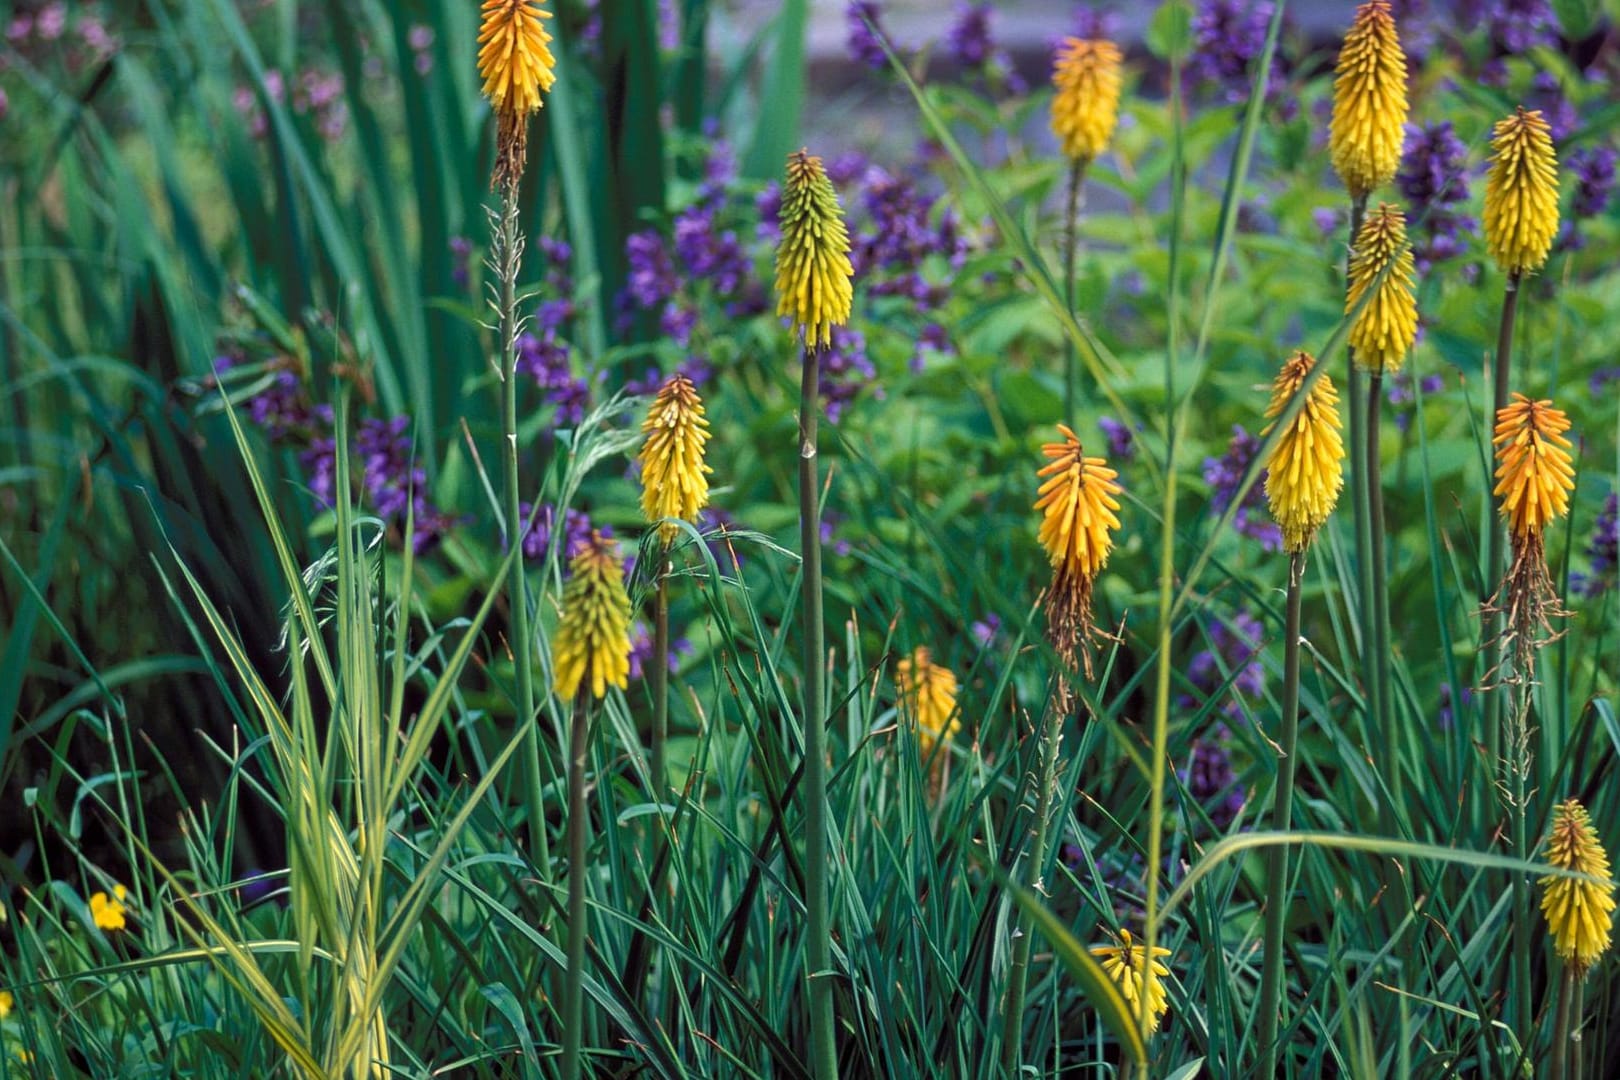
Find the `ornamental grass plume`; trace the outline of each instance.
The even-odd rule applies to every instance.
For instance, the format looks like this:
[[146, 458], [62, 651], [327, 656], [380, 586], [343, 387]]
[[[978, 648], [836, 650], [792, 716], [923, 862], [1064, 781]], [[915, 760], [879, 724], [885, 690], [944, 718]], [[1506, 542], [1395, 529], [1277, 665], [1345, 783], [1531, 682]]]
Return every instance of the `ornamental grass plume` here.
[[614, 543], [597, 529], [570, 562], [570, 577], [563, 591], [561, 621], [553, 639], [554, 689], [561, 698], [572, 698], [587, 680], [593, 697], [604, 697], [608, 684], [624, 689], [628, 680], [632, 608], [624, 586], [623, 568]]
[[126, 914], [128, 909], [125, 902], [128, 896], [128, 889], [123, 884], [115, 884], [111, 897], [107, 892], [98, 891], [90, 897], [89, 908], [94, 924], [100, 929], [107, 932], [123, 930], [127, 928]]
[[1404, 213], [1393, 204], [1383, 203], [1363, 221], [1351, 255], [1345, 311], [1350, 314], [1388, 266], [1392, 266], [1350, 330], [1348, 341], [1359, 367], [1374, 374], [1397, 373], [1416, 338], [1417, 317], [1414, 293], [1414, 259], [1407, 237]]
[[548, 47], [551, 39], [543, 24], [552, 15], [538, 5], [537, 0], [485, 0], [482, 7], [483, 18], [478, 37], [479, 49], [478, 64], [484, 92], [496, 114], [498, 123], [496, 160], [491, 186], [515, 186], [521, 175], [526, 158], [526, 128], [528, 117], [542, 106], [542, 93], [550, 90], [555, 80], [555, 59]]
[[960, 716], [955, 707], [959, 681], [948, 667], [932, 662], [930, 650], [925, 646], [917, 646], [910, 657], [899, 659], [896, 671], [896, 684], [905, 713], [915, 726], [921, 757], [927, 761], [936, 746], [951, 739], [960, 726]]
[[705, 462], [705, 447], [710, 435], [703, 405], [694, 384], [684, 374], [676, 373], [659, 390], [641, 427], [645, 440], [639, 455], [642, 489], [641, 508], [649, 524], [664, 520], [659, 527], [660, 540], [666, 546], [672, 543], [680, 529], [668, 518], [695, 522], [699, 511], [708, 504], [708, 475], [713, 471]]
[[1330, 152], [1333, 166], [1354, 199], [1360, 200], [1393, 177], [1400, 163], [1407, 115], [1406, 62], [1387, 0], [1373, 0], [1360, 7], [1346, 36], [1337, 63], [1332, 117], [1330, 127]]
[[1577, 979], [1583, 978], [1595, 962], [1609, 949], [1615, 900], [1608, 857], [1587, 812], [1578, 800], [1571, 798], [1556, 806], [1547, 843], [1546, 862], [1559, 869], [1575, 871], [1607, 882], [1606, 886], [1552, 874], [1539, 879], [1544, 892], [1540, 904], [1558, 955], [1569, 966]]
[[1135, 943], [1129, 931], [1121, 928], [1116, 943], [1090, 947], [1090, 953], [1099, 959], [1106, 974], [1114, 980], [1148, 1035], [1156, 1031], [1162, 1017], [1168, 1011], [1168, 998], [1163, 982], [1171, 973], [1161, 959], [1172, 955], [1168, 948], [1155, 946], [1152, 951], [1152, 962], [1150, 967], [1145, 946]]
[[1552, 638], [1538, 636], [1538, 631], [1550, 629], [1550, 620], [1565, 614], [1546, 565], [1544, 532], [1550, 523], [1568, 513], [1568, 497], [1575, 484], [1569, 441], [1563, 434], [1571, 427], [1568, 417], [1548, 400], [1533, 401], [1515, 392], [1512, 403], [1498, 412], [1493, 439], [1497, 461], [1495, 494], [1500, 500], [1500, 513], [1507, 523], [1514, 560], [1487, 610], [1506, 615], [1500, 632], [1503, 645], [1514, 642], [1522, 672], [1528, 673], [1534, 650]]
[[1505, 274], [1517, 275], [1541, 269], [1552, 246], [1559, 223], [1557, 160], [1548, 125], [1540, 112], [1519, 107], [1514, 114], [1496, 123], [1493, 130], [1492, 155], [1486, 181], [1483, 223], [1487, 250]]
[[[1278, 438], [1269, 461], [1265, 488], [1272, 514], [1283, 533], [1284, 548], [1290, 553], [1303, 553], [1330, 515], [1342, 488], [1345, 451], [1340, 429], [1337, 392], [1325, 371], [1307, 394], [1302, 408]], [[1317, 361], [1303, 349], [1287, 359], [1276, 379], [1266, 417], [1275, 421], [1308, 377]]]
[[1117, 125], [1121, 80], [1121, 52], [1112, 41], [1067, 37], [1060, 46], [1055, 60], [1052, 81], [1056, 91], [1052, 104], [1051, 127], [1066, 156], [1073, 161], [1089, 162], [1106, 149]]
[[[1044, 444], [1041, 452], [1051, 460], [1037, 473], [1043, 479], [1034, 508], [1044, 514], [1038, 535], [1055, 573], [1047, 601], [1049, 634], [1060, 656], [1072, 667], [1077, 648], [1088, 643], [1095, 633], [1092, 617], [1092, 591], [1096, 576], [1105, 565], [1112, 546], [1111, 530], [1119, 528], [1117, 496], [1122, 492], [1115, 470], [1108, 468], [1104, 457], [1086, 457], [1079, 439], [1069, 427], [1059, 424], [1064, 441]], [[1080, 650], [1086, 676], [1092, 675], [1088, 648]]]
[[777, 316], [789, 318], [808, 350], [828, 347], [832, 327], [845, 325], [850, 318], [853, 296], [849, 237], [836, 192], [819, 158], [803, 149], [789, 156], [779, 218], [782, 237], [777, 251], [775, 285], [778, 296]]

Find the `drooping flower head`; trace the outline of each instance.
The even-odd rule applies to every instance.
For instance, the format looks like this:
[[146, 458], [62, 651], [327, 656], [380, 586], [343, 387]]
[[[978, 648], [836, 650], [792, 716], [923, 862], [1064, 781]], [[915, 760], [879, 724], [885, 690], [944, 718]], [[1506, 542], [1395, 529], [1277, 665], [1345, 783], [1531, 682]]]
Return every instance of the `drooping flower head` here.
[[[1122, 492], [1115, 470], [1108, 467], [1103, 457], [1087, 457], [1075, 433], [1064, 425], [1057, 425], [1064, 441], [1044, 444], [1041, 451], [1050, 460], [1037, 474], [1043, 478], [1034, 508], [1044, 514], [1038, 535], [1048, 554], [1054, 574], [1048, 605], [1048, 622], [1054, 645], [1065, 661], [1072, 661], [1076, 647], [1092, 634], [1091, 603], [1092, 587], [1098, 573], [1106, 564], [1112, 545], [1111, 531], [1119, 527], [1117, 496]], [[1085, 657], [1086, 671], [1090, 673], [1089, 655]]]
[[[713, 471], [705, 464], [705, 447], [709, 434], [704, 408], [693, 382], [683, 374], [678, 373], [662, 384], [642, 425], [645, 440], [638, 458], [641, 466], [641, 509], [650, 524], [665, 519], [679, 519], [694, 522], [708, 500], [708, 474]], [[680, 531], [673, 522], [665, 521], [660, 526], [660, 540], [668, 546]]]
[[[1285, 549], [1292, 553], [1304, 551], [1333, 510], [1343, 484], [1343, 461], [1345, 453], [1341, 435], [1336, 392], [1325, 371], [1308, 392], [1302, 409], [1279, 436], [1268, 464], [1266, 491], [1272, 513], [1283, 532]], [[1285, 363], [1275, 382], [1266, 417], [1274, 421], [1305, 382], [1316, 362], [1308, 352], [1298, 351]]]
[[1351, 312], [1388, 266], [1392, 266], [1350, 330], [1348, 342], [1361, 369], [1376, 373], [1393, 373], [1398, 371], [1416, 338], [1417, 320], [1414, 292], [1414, 260], [1407, 238], [1404, 214], [1394, 205], [1384, 203], [1368, 215], [1357, 236], [1351, 258], [1345, 312]]
[[1606, 886], [1550, 874], [1539, 881], [1544, 890], [1541, 905], [1557, 953], [1580, 979], [1609, 948], [1615, 900], [1608, 857], [1585, 808], [1573, 797], [1555, 807], [1545, 858], [1551, 866], [1583, 873], [1610, 883]]
[[1551, 521], [1568, 513], [1568, 494], [1573, 490], [1574, 479], [1569, 440], [1562, 435], [1572, 426], [1566, 415], [1548, 400], [1532, 401], [1516, 392], [1511, 403], [1498, 412], [1493, 441], [1498, 462], [1494, 494], [1501, 498], [1500, 512], [1517, 538], [1544, 531]]
[[479, 49], [478, 63], [484, 91], [498, 119], [497, 158], [492, 183], [496, 186], [515, 185], [521, 175], [525, 159], [527, 118], [542, 106], [542, 96], [555, 82], [555, 58], [548, 48], [551, 39], [542, 22], [552, 16], [533, 0], [485, 0], [482, 7], [483, 19], [478, 37]]
[[788, 317], [808, 348], [819, 349], [829, 346], [832, 328], [849, 322], [853, 297], [849, 238], [838, 197], [820, 159], [803, 150], [789, 156], [780, 214], [782, 238], [777, 250], [775, 287], [778, 295], [777, 316]]
[[1391, 179], [1399, 166], [1408, 111], [1405, 59], [1387, 0], [1372, 0], [1359, 8], [1338, 57], [1330, 135], [1330, 149], [1333, 166], [1353, 198], [1362, 198]]
[[1121, 929], [1115, 943], [1090, 947], [1091, 954], [1098, 958], [1106, 974], [1115, 981], [1126, 1001], [1142, 1024], [1143, 1029], [1150, 1034], [1156, 1030], [1162, 1017], [1168, 1011], [1168, 997], [1163, 983], [1171, 973], [1162, 960], [1170, 956], [1170, 949], [1154, 946], [1150, 965], [1145, 946], [1134, 942], [1129, 930]]
[[1121, 79], [1121, 52], [1112, 41], [1068, 37], [1060, 46], [1054, 63], [1053, 82], [1056, 92], [1052, 103], [1051, 126], [1066, 156], [1074, 161], [1089, 162], [1106, 149], [1117, 124]]
[[1498, 122], [1493, 129], [1492, 156], [1486, 180], [1483, 222], [1487, 249], [1504, 273], [1515, 275], [1538, 270], [1545, 262], [1559, 224], [1557, 160], [1548, 126], [1540, 112], [1520, 108], [1511, 116]]
[[97, 928], [107, 932], [123, 930], [128, 926], [126, 921], [128, 890], [123, 884], [115, 884], [111, 897], [106, 892], [98, 891], [90, 897], [89, 907], [93, 921]]
[[911, 655], [898, 660], [896, 671], [896, 685], [906, 714], [915, 726], [921, 757], [926, 761], [930, 758], [936, 745], [950, 740], [960, 726], [960, 716], [956, 709], [957, 679], [950, 669], [932, 661], [930, 650], [925, 646], [918, 646]]
[[583, 684], [588, 684], [593, 697], [604, 697], [609, 684], [624, 689], [628, 681], [632, 608], [625, 589], [623, 567], [613, 540], [596, 531], [571, 561], [569, 579], [564, 588], [560, 623], [553, 639], [554, 691], [565, 700], [573, 697]]

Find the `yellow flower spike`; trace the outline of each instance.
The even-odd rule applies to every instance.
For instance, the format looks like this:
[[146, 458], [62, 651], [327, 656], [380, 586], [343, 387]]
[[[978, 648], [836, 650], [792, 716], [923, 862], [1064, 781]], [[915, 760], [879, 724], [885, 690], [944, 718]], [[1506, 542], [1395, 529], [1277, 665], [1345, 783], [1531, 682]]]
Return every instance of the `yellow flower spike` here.
[[[1060, 656], [1072, 665], [1077, 648], [1094, 636], [1091, 605], [1092, 591], [1096, 576], [1105, 565], [1112, 546], [1111, 530], [1119, 528], [1118, 475], [1101, 457], [1087, 457], [1075, 433], [1065, 425], [1057, 425], [1065, 441], [1044, 444], [1041, 451], [1050, 460], [1037, 474], [1043, 478], [1034, 508], [1044, 514], [1038, 533], [1054, 571], [1047, 603], [1049, 635]], [[1090, 649], [1080, 651], [1087, 677], [1091, 675]]]
[[602, 698], [610, 684], [623, 690], [628, 682], [632, 608], [624, 584], [623, 568], [614, 541], [595, 531], [571, 561], [569, 578], [563, 590], [561, 620], [552, 642], [555, 671], [554, 692], [565, 699], [572, 698], [587, 680], [593, 697]]
[[1417, 317], [1414, 293], [1414, 259], [1407, 238], [1404, 214], [1398, 207], [1385, 203], [1367, 215], [1356, 239], [1349, 266], [1350, 279], [1345, 308], [1348, 315], [1391, 262], [1393, 267], [1350, 329], [1348, 344], [1354, 350], [1356, 364], [1368, 372], [1392, 374], [1399, 370], [1416, 337]]
[[[1311, 388], [1298, 415], [1281, 434], [1270, 457], [1265, 488], [1273, 516], [1282, 530], [1285, 549], [1292, 554], [1305, 550], [1333, 510], [1343, 485], [1344, 448], [1341, 434], [1337, 392], [1325, 371]], [[1278, 417], [1317, 363], [1309, 353], [1300, 350], [1285, 362], [1275, 381], [1266, 417], [1273, 420]]]
[[1544, 891], [1541, 906], [1558, 954], [1581, 978], [1609, 948], [1615, 900], [1608, 857], [1583, 805], [1573, 797], [1555, 807], [1547, 846], [1546, 861], [1555, 868], [1577, 871], [1610, 883], [1605, 886], [1551, 874], [1539, 880]]
[[126, 914], [128, 909], [125, 903], [129, 891], [121, 884], [116, 884], [111, 897], [105, 892], [98, 891], [91, 896], [89, 906], [94, 924], [100, 929], [107, 932], [123, 930], [127, 928]]
[[1511, 116], [1498, 122], [1493, 128], [1492, 155], [1485, 188], [1483, 225], [1487, 250], [1505, 274], [1519, 274], [1537, 270], [1545, 263], [1559, 224], [1557, 160], [1548, 125], [1540, 112], [1520, 108]]
[[909, 657], [903, 658], [897, 663], [896, 682], [904, 709], [916, 728], [921, 756], [926, 760], [939, 742], [949, 742], [960, 726], [960, 717], [956, 710], [958, 683], [955, 675], [948, 667], [932, 662], [930, 650], [924, 646], [918, 646]]
[[849, 258], [850, 244], [838, 197], [818, 158], [803, 150], [789, 156], [779, 220], [782, 234], [776, 257], [775, 287], [778, 295], [777, 316], [789, 318], [808, 349], [828, 347], [832, 328], [849, 322], [853, 298], [853, 268]]
[[492, 186], [515, 186], [522, 173], [526, 156], [526, 130], [528, 117], [543, 106], [542, 96], [555, 82], [555, 59], [548, 46], [551, 39], [543, 24], [552, 15], [533, 0], [485, 0], [482, 6], [483, 19], [479, 33], [478, 69], [483, 81], [483, 91], [497, 115], [497, 151]]
[[1150, 967], [1144, 946], [1134, 943], [1130, 931], [1121, 929], [1116, 943], [1090, 947], [1091, 954], [1098, 958], [1105, 972], [1119, 986], [1124, 997], [1149, 1034], [1156, 1031], [1162, 1017], [1168, 1010], [1168, 998], [1163, 982], [1171, 972], [1161, 959], [1171, 956], [1170, 949], [1154, 946]]
[[1400, 162], [1408, 111], [1406, 62], [1387, 0], [1373, 0], [1360, 6], [1346, 36], [1337, 62], [1333, 111], [1330, 126], [1330, 152], [1333, 166], [1353, 198], [1360, 199], [1392, 179]]
[[1112, 41], [1068, 37], [1058, 49], [1052, 79], [1056, 92], [1052, 103], [1051, 127], [1067, 157], [1075, 161], [1088, 162], [1106, 149], [1117, 125], [1121, 80], [1121, 52]]
[[[704, 408], [694, 384], [683, 374], [676, 374], [662, 385], [641, 427], [645, 440], [639, 455], [642, 489], [641, 508], [649, 523], [671, 518], [695, 522], [699, 511], [708, 504], [708, 475], [713, 471], [705, 464], [705, 445], [710, 436]], [[667, 546], [675, 539], [680, 529], [666, 520], [659, 528], [661, 542]]]
[[1551, 521], [1568, 513], [1568, 495], [1575, 487], [1569, 440], [1562, 435], [1571, 427], [1568, 417], [1548, 400], [1533, 401], [1515, 392], [1513, 402], [1498, 412], [1493, 439], [1498, 464], [1494, 494], [1502, 499], [1500, 509], [1515, 537], [1523, 538], [1542, 532]]

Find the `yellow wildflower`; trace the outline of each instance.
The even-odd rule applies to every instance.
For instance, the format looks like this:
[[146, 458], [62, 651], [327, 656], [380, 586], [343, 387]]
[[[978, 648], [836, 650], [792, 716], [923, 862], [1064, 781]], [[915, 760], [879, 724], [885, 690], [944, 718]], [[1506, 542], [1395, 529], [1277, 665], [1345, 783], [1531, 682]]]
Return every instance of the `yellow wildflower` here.
[[0, 1021], [7, 1019], [13, 1011], [15, 1007], [15, 998], [12, 992], [7, 990], [0, 990]]
[[[1104, 458], [1086, 456], [1076, 434], [1065, 425], [1057, 425], [1065, 441], [1043, 444], [1042, 452], [1050, 461], [1038, 471], [1042, 481], [1034, 508], [1044, 514], [1038, 535], [1053, 568], [1053, 582], [1048, 602], [1049, 631], [1055, 648], [1066, 661], [1073, 662], [1076, 646], [1093, 633], [1091, 609], [1092, 588], [1097, 574], [1105, 565], [1112, 546], [1111, 530], [1119, 528], [1117, 497], [1122, 492], [1115, 470], [1108, 468]], [[1085, 668], [1090, 675], [1089, 651], [1083, 653]]]
[[1090, 161], [1106, 149], [1116, 127], [1121, 84], [1121, 52], [1112, 41], [1067, 37], [1056, 55], [1052, 80], [1056, 90], [1052, 105], [1051, 126], [1066, 156], [1075, 161]]
[[1573, 490], [1574, 479], [1569, 440], [1562, 435], [1571, 427], [1567, 416], [1548, 400], [1532, 401], [1515, 392], [1513, 402], [1499, 411], [1493, 439], [1498, 463], [1494, 493], [1502, 499], [1500, 509], [1516, 538], [1542, 532], [1551, 521], [1567, 513], [1569, 493]]
[[1556, 806], [1548, 840], [1547, 863], [1561, 869], [1581, 872], [1609, 883], [1605, 886], [1556, 875], [1544, 876], [1540, 882], [1544, 890], [1541, 907], [1553, 937], [1556, 952], [1581, 977], [1609, 947], [1615, 901], [1608, 857], [1584, 807], [1573, 797]]
[[1168, 998], [1163, 982], [1171, 973], [1161, 959], [1170, 957], [1170, 949], [1154, 946], [1150, 967], [1144, 946], [1134, 943], [1130, 931], [1121, 929], [1116, 943], [1090, 947], [1090, 953], [1099, 959], [1105, 972], [1119, 986], [1124, 997], [1142, 1023], [1146, 1032], [1150, 1034], [1156, 1030], [1162, 1017], [1168, 1011]]
[[1333, 110], [1330, 125], [1330, 149], [1332, 164], [1353, 198], [1362, 198], [1392, 178], [1400, 162], [1408, 110], [1405, 59], [1387, 0], [1373, 0], [1360, 6], [1346, 37], [1337, 62]]
[[950, 668], [932, 662], [930, 650], [924, 646], [918, 646], [909, 657], [901, 659], [897, 664], [896, 681], [901, 700], [908, 716], [915, 725], [922, 757], [926, 760], [940, 741], [949, 742], [960, 725], [960, 717], [956, 710], [957, 680]]
[[1483, 222], [1487, 249], [1504, 273], [1517, 274], [1537, 270], [1544, 264], [1559, 224], [1557, 160], [1548, 125], [1539, 111], [1527, 111], [1520, 106], [1513, 115], [1496, 123], [1493, 130], [1492, 157], [1486, 181]]
[[[1292, 553], [1304, 551], [1333, 510], [1342, 487], [1344, 450], [1337, 407], [1338, 395], [1325, 371], [1307, 394], [1303, 407], [1279, 438], [1270, 457], [1265, 488], [1272, 514], [1282, 531], [1285, 549]], [[1314, 368], [1315, 359], [1306, 351], [1298, 351], [1285, 363], [1275, 382], [1266, 418], [1277, 418]]]
[[478, 65], [484, 92], [497, 116], [497, 157], [493, 181], [496, 186], [515, 185], [522, 172], [526, 154], [526, 127], [528, 117], [542, 106], [542, 92], [549, 91], [555, 80], [555, 59], [548, 47], [551, 39], [543, 23], [552, 16], [534, 0], [485, 0], [482, 6], [483, 18], [478, 37], [479, 46]]
[[590, 539], [572, 559], [569, 579], [563, 591], [561, 621], [553, 639], [554, 691], [563, 698], [572, 698], [587, 679], [593, 697], [604, 697], [608, 684], [624, 689], [628, 681], [630, 643], [631, 605], [625, 589], [622, 564], [613, 541], [594, 530]]
[[828, 347], [831, 328], [849, 322], [853, 297], [849, 238], [837, 195], [818, 158], [803, 150], [789, 156], [780, 212], [781, 240], [777, 251], [775, 285], [778, 296], [777, 316], [789, 318], [809, 349]]
[[[645, 440], [638, 458], [641, 466], [642, 510], [649, 523], [672, 518], [695, 522], [699, 511], [708, 503], [708, 468], [703, 457], [709, 434], [704, 407], [693, 383], [684, 374], [675, 374], [660, 389], [641, 427]], [[677, 526], [667, 521], [660, 525], [660, 540], [668, 546], [679, 532]]]
[[1416, 337], [1417, 317], [1413, 288], [1414, 262], [1406, 231], [1404, 214], [1398, 207], [1385, 203], [1368, 215], [1357, 236], [1349, 267], [1350, 282], [1344, 311], [1350, 313], [1388, 265], [1394, 265], [1352, 327], [1347, 340], [1361, 369], [1376, 373], [1393, 373], [1399, 370]]
[[128, 890], [121, 884], [115, 884], [111, 898], [106, 892], [98, 891], [91, 896], [89, 906], [93, 921], [98, 928], [104, 931], [116, 931], [126, 929], [127, 924], [126, 919]]

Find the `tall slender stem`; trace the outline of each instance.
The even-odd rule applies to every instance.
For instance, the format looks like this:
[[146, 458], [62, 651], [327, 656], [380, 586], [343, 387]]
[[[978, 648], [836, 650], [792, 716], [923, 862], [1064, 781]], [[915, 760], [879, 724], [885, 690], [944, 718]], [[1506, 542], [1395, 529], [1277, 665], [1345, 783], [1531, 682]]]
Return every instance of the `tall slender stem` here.
[[1377, 694], [1379, 722], [1379, 744], [1389, 756], [1386, 780], [1391, 810], [1402, 805], [1401, 742], [1393, 706], [1393, 680], [1391, 674], [1389, 600], [1385, 546], [1385, 526], [1381, 476], [1380, 420], [1383, 394], [1381, 371], [1369, 377], [1366, 414], [1365, 469], [1370, 540], [1369, 559], [1371, 571], [1372, 657], [1374, 662], [1375, 686], [1368, 690]]
[[[1075, 314], [1076, 265], [1078, 244], [1078, 221], [1081, 191], [1089, 159], [1082, 158], [1072, 161], [1068, 183], [1068, 193], [1065, 221], [1064, 286], [1064, 303], [1071, 315]], [[1074, 341], [1066, 336], [1065, 348], [1064, 417], [1072, 429], [1076, 424], [1076, 407], [1078, 392], [1078, 355]]]
[[[1354, 348], [1347, 348], [1347, 395], [1349, 402], [1349, 417], [1352, 507], [1360, 601], [1357, 622], [1360, 632], [1361, 663], [1371, 741], [1382, 744], [1384, 733], [1377, 682], [1376, 660], [1373, 655], [1375, 644], [1373, 590], [1369, 493], [1365, 474], [1366, 412], [1362, 373], [1356, 362]], [[1363, 195], [1353, 198], [1349, 225], [1350, 245], [1346, 258], [1346, 289], [1349, 283], [1349, 268], [1365, 215], [1367, 197]], [[1387, 800], [1380, 800], [1379, 818], [1381, 831], [1388, 831], [1391, 815]]]
[[[518, 324], [516, 284], [524, 244], [519, 222], [518, 190], [516, 181], [503, 185], [502, 205], [492, 242], [492, 260], [499, 278], [499, 343], [501, 359], [505, 513], [508, 549], [520, 548], [523, 541], [517, 417], [516, 343]], [[534, 642], [531, 627], [522, 551], [512, 561], [507, 583], [516, 696], [516, 723], [525, 741], [523, 755], [529, 846], [542, 880], [550, 880], [550, 857], [545, 814], [539, 730], [536, 722], [533, 684]]]
[[660, 563], [656, 602], [652, 677], [654, 702], [654, 714], [651, 738], [651, 793], [654, 799], [662, 800], [668, 791], [667, 760], [669, 653], [669, 577], [671, 566], [667, 557], [669, 548], [665, 547]]
[[1572, 1001], [1575, 991], [1576, 979], [1571, 968], [1566, 964], [1561, 974], [1550, 1054], [1548, 1076], [1549, 1080], [1564, 1080], [1571, 1074], [1567, 1072], [1571, 1030]]
[[[1034, 786], [1030, 789], [1034, 797], [1035, 829], [1026, 866], [1026, 886], [1032, 894], [1044, 895], [1043, 875], [1056, 787], [1056, 766], [1063, 722], [1071, 707], [1071, 700], [1064, 673], [1047, 710], [1043, 729], [1038, 735], [1038, 757]], [[1021, 913], [1017, 919], [1004, 1006], [1001, 1063], [1003, 1075], [1016, 1076], [1021, 1065], [1023, 1008], [1033, 933], [1029, 918]]]
[[[1266, 915], [1264, 935], [1262, 979], [1259, 1001], [1260, 1014], [1259, 1041], [1261, 1064], [1255, 1076], [1268, 1078], [1277, 1075], [1278, 1046], [1277, 1037], [1281, 1015], [1284, 962], [1283, 941], [1287, 909], [1288, 847], [1280, 844], [1270, 848], [1268, 855]], [[1306, 558], [1303, 550], [1290, 556], [1285, 625], [1285, 663], [1281, 721], [1279, 770], [1273, 812], [1273, 829], [1282, 833], [1292, 828], [1292, 805], [1297, 773], [1298, 712], [1301, 645], [1302, 582]]]
[[[1511, 842], [1513, 857], [1528, 861], [1531, 855], [1527, 826], [1528, 780], [1532, 762], [1529, 727], [1530, 693], [1535, 672], [1531, 670], [1515, 672], [1518, 700], [1508, 721], [1504, 748], [1509, 785]], [[1532, 1013], [1531, 937], [1535, 928], [1529, 878], [1522, 872], [1513, 870], [1511, 895], [1514, 914], [1512, 948], [1513, 991], [1510, 1006], [1514, 1030], [1528, 1032]]]
[[[1491, 684], [1500, 682], [1496, 670], [1501, 661], [1501, 638], [1504, 624], [1501, 612], [1489, 617], [1484, 628], [1484, 652], [1480, 682], [1484, 687], [1488, 762], [1495, 769], [1501, 760], [1502, 727], [1504, 722], [1502, 691]], [[1493, 391], [1491, 411], [1486, 420], [1486, 432], [1493, 432], [1497, 413], [1508, 404], [1514, 329], [1520, 282], [1520, 275], [1512, 272], [1506, 282], [1496, 349], [1490, 374]], [[1503, 576], [1505, 561], [1505, 526], [1492, 515], [1488, 525], [1486, 538], [1487, 564], [1486, 575], [1481, 584], [1481, 602], [1485, 604], [1495, 593]]]
[[581, 1076], [583, 1027], [583, 974], [587, 934], [586, 919], [586, 854], [589, 838], [589, 820], [585, 786], [591, 716], [588, 691], [582, 690], [576, 697], [572, 711], [567, 776], [568, 817], [567, 821], [568, 853], [566, 972], [562, 1015], [563, 1033], [562, 1077], [566, 1080], [577, 1080]]
[[1578, 979], [1576, 983], [1571, 1011], [1570, 1043], [1571, 1047], [1571, 1063], [1570, 1076], [1576, 1078], [1584, 1076], [1584, 1041], [1581, 1034], [1583, 1023], [1585, 988], [1585, 979]]
[[838, 1075], [831, 975], [831, 926], [828, 872], [828, 828], [825, 719], [823, 695], [824, 635], [818, 469], [819, 355], [808, 343], [803, 350], [799, 434], [800, 439], [799, 490], [803, 582], [802, 591], [804, 772], [806, 899], [808, 931], [806, 959], [814, 1076], [819, 1080], [830, 1080]]

